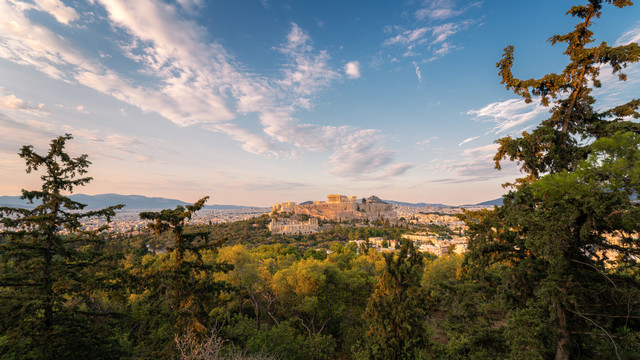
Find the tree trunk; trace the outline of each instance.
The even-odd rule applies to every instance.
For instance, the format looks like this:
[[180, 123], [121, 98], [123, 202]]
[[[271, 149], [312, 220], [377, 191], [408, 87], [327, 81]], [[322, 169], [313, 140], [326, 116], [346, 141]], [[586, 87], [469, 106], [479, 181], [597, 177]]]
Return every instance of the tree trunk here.
[[52, 262], [53, 242], [52, 235], [48, 234], [46, 241], [46, 247], [44, 271], [44, 301], [43, 308], [44, 306], [45, 328], [48, 330], [50, 330], [53, 324], [53, 295]]
[[555, 360], [570, 360], [570, 352], [568, 346], [570, 342], [570, 333], [568, 330], [565, 310], [562, 308], [560, 304], [556, 304], [556, 309], [558, 320], [558, 335], [557, 348], [555, 358]]

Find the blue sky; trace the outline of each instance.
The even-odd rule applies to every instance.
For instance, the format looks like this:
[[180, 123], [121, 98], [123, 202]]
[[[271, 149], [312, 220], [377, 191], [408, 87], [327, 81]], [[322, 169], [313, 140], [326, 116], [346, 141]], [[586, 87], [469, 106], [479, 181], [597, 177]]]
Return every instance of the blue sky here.
[[[566, 62], [562, 47], [545, 42], [552, 35], [570, 31], [576, 21], [563, 14], [575, 2], [565, 1], [354, 1], [196, 0], [156, 1], [145, 0], [33, 1], [0, 0], [0, 195], [17, 195], [21, 189], [38, 187], [38, 176], [25, 174], [23, 161], [15, 154], [24, 143], [45, 152], [49, 139], [67, 132], [75, 136], [68, 149], [74, 154], [89, 153], [93, 183], [78, 191], [89, 194], [114, 193], [170, 197], [192, 202], [204, 195], [212, 196], [211, 203], [266, 205], [276, 202], [322, 199], [329, 193], [363, 196], [375, 195], [388, 199], [459, 204], [495, 199], [505, 191], [499, 185], [518, 176], [514, 166], [493, 170], [494, 139], [528, 130], [547, 115], [545, 107], [525, 103], [500, 86], [495, 65], [506, 45], [515, 45], [515, 75], [524, 79], [562, 70]], [[620, 44], [640, 41], [640, 6], [620, 10], [608, 4], [593, 28], [597, 42]], [[640, 66], [626, 68], [628, 81], [622, 85], [603, 68], [604, 87], [596, 92], [600, 106], [614, 105], [640, 94]]]

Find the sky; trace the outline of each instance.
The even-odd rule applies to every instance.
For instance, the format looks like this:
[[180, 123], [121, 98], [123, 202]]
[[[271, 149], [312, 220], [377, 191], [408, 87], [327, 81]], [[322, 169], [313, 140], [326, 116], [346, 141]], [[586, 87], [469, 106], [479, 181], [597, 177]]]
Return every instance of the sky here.
[[[388, 1], [153, 0], [0, 0], [0, 195], [18, 195], [21, 189], [39, 189], [39, 175], [26, 173], [24, 162], [17, 154], [22, 145], [32, 144], [38, 152], [46, 152], [50, 139], [70, 132], [74, 138], [67, 146], [70, 155], [88, 154], [93, 182], [75, 192], [89, 194], [115, 193], [165, 197], [193, 201], [209, 194], [209, 203], [265, 206], [284, 201], [324, 200], [331, 193], [405, 201], [458, 205], [493, 200], [506, 192], [501, 185], [519, 176], [515, 164], [494, 170], [495, 139], [528, 131], [548, 115], [548, 109], [536, 103], [527, 104], [501, 85], [495, 65], [507, 45], [515, 46], [515, 76], [525, 79], [562, 71], [567, 62], [563, 47], [546, 42], [550, 36], [571, 31], [577, 20], [564, 14], [576, 2], [563, 0], [525, 1], [499, 0], [471, 1], [437, 0]], [[607, 5], [593, 27], [597, 43], [624, 44], [640, 41], [640, 5], [620, 9]], [[603, 87], [595, 92], [599, 109], [627, 101], [640, 94], [640, 66], [633, 65], [624, 70], [629, 79], [623, 84], [602, 68]]]

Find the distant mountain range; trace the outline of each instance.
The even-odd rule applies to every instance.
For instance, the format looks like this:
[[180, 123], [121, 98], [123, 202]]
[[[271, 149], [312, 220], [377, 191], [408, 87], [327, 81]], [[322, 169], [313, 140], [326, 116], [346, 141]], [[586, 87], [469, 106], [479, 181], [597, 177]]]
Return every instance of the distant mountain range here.
[[[104, 194], [96, 195], [74, 194], [69, 197], [73, 200], [87, 205], [87, 210], [94, 209], [99, 209], [119, 204], [125, 205], [124, 210], [135, 210], [158, 209], [174, 208], [179, 205], [187, 205], [188, 203], [180, 200], [157, 197], [148, 197], [137, 195]], [[30, 208], [36, 205], [30, 204], [26, 200], [22, 200], [19, 196], [0, 196], [0, 207], [4, 206], [9, 207], [21, 207]], [[218, 210], [228, 210], [246, 208], [251, 206], [227, 205], [206, 205], [203, 209]]]
[[443, 204], [427, 203], [422, 202], [418, 203], [413, 203], [405, 202], [390, 200], [381, 200], [384, 202], [392, 204], [401, 206], [416, 207], [423, 208], [427, 207], [440, 208], [444, 208], [453, 207], [448, 205]]
[[499, 199], [496, 199], [480, 203], [476, 204], [466, 205], [462, 205], [459, 207], [470, 206], [492, 206], [496, 205], [497, 206], [501, 206], [503, 202], [503, 199], [501, 198], [497, 198]]
[[489, 206], [498, 205], [498, 206], [502, 205], [502, 198], [492, 200], [476, 204], [468, 204], [456, 206], [437, 203], [414, 203], [402, 202], [390, 200], [382, 200], [385, 202], [393, 204], [402, 206], [417, 207], [428, 207], [440, 209], [445, 208], [469, 207], [478, 206]]
[[[156, 197], [149, 197], [136, 195], [103, 194], [97, 195], [74, 194], [69, 197], [73, 200], [87, 205], [87, 210], [104, 208], [110, 206], [120, 204], [125, 204], [124, 210], [137, 210], [174, 208], [179, 205], [184, 205], [190, 204], [181, 200]], [[0, 207], [19, 207], [30, 208], [36, 205], [30, 204], [25, 200], [21, 200], [19, 196], [0, 196]], [[385, 202], [402, 206], [408, 206], [412, 207], [441, 209], [445, 208], [460, 207], [436, 203], [413, 203], [388, 200], [382, 200]], [[215, 210], [229, 210], [245, 208], [253, 206], [229, 205], [206, 205], [204, 209]], [[489, 206], [502, 204], [502, 198], [475, 204], [460, 205], [463, 206]], [[313, 203], [311, 200], [300, 204]]]

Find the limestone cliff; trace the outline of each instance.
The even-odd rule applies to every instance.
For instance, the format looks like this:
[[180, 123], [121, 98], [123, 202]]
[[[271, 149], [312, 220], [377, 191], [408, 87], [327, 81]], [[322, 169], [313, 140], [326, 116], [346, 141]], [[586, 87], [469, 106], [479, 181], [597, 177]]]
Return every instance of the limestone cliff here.
[[371, 221], [384, 219], [395, 220], [396, 215], [391, 204], [379, 203], [361, 203], [354, 202], [350, 203], [321, 203], [292, 206], [290, 212], [297, 214], [303, 214], [327, 220], [337, 220], [341, 221], [346, 220], [358, 219], [362, 220], [367, 219]]

